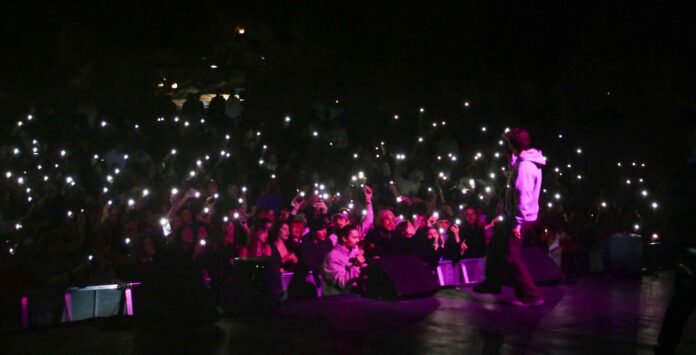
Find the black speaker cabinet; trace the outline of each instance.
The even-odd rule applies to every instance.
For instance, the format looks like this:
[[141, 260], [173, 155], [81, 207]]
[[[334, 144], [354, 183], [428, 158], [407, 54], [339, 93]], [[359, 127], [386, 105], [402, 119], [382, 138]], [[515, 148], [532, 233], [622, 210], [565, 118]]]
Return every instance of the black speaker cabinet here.
[[439, 281], [435, 271], [431, 269], [417, 256], [407, 256], [385, 257], [372, 261], [369, 269], [367, 285], [367, 294], [371, 297], [386, 299], [398, 299], [432, 295], [440, 288]]

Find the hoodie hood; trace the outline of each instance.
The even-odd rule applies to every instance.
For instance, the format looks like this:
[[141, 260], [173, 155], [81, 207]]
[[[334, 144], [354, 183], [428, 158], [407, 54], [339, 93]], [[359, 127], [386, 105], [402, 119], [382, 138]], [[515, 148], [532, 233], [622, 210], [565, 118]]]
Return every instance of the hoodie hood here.
[[514, 165], [517, 160], [527, 161], [532, 162], [540, 166], [546, 166], [546, 158], [541, 151], [533, 148], [530, 148], [520, 153], [519, 157], [515, 155], [512, 156], [512, 164]]

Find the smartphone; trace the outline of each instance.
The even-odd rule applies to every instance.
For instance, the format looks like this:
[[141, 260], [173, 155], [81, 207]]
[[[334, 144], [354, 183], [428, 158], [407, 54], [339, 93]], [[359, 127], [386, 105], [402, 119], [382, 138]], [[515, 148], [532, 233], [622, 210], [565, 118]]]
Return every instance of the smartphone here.
[[162, 227], [164, 236], [168, 236], [172, 231], [171, 226], [168, 220], [166, 223], [162, 224]]

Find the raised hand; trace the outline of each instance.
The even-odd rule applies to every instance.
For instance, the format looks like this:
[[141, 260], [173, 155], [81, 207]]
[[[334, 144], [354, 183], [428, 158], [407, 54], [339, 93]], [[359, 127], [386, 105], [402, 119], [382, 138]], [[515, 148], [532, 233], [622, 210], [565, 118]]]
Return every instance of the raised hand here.
[[367, 204], [371, 204], [372, 200], [373, 193], [372, 189], [369, 186], [365, 185], [363, 189], [365, 200]]

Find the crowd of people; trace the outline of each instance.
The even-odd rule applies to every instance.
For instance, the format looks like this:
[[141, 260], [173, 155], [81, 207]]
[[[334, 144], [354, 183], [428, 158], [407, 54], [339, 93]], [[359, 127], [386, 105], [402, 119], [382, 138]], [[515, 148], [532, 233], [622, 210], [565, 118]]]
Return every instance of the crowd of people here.
[[[37, 109], [18, 119], [7, 135], [2, 152], [4, 191], [1, 206], [5, 243], [0, 255], [2, 288], [15, 291], [46, 287], [51, 288], [143, 280], [162, 273], [185, 270], [215, 291], [218, 302], [223, 302], [237, 259], [245, 257], [268, 257], [274, 269], [295, 273], [287, 296], [303, 297], [314, 292], [334, 293], [360, 289], [361, 270], [377, 257], [414, 254], [434, 269], [440, 261], [484, 257], [498, 215], [502, 213], [500, 196], [505, 190], [508, 156], [499, 135], [486, 134], [496, 128], [477, 127], [427, 116], [422, 107], [413, 114], [392, 115], [381, 122], [351, 115], [338, 102], [315, 104], [309, 118], [286, 115], [256, 122], [242, 113], [242, 99], [233, 95], [226, 98], [219, 93], [206, 108], [196, 95], [190, 95], [180, 111], [165, 98], [139, 117], [98, 118], [95, 109], [55, 110]], [[634, 190], [616, 189], [613, 182], [598, 196], [588, 196], [580, 186], [583, 180], [601, 181], [565, 157], [548, 146], [552, 153], [540, 202], [540, 217], [526, 243], [546, 248], [569, 275], [603, 271], [602, 256], [612, 233], [638, 232], [655, 242], [662, 222], [655, 212], [659, 206], [646, 191], [649, 177], [642, 162], [623, 162], [625, 173], [601, 173]], [[464, 141], [453, 133], [460, 130], [481, 135]], [[476, 149], [480, 142], [487, 142], [492, 149]], [[580, 147], [568, 155], [581, 157]], [[623, 182], [630, 168], [632, 181]]]

